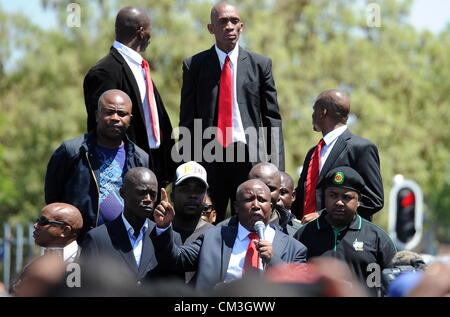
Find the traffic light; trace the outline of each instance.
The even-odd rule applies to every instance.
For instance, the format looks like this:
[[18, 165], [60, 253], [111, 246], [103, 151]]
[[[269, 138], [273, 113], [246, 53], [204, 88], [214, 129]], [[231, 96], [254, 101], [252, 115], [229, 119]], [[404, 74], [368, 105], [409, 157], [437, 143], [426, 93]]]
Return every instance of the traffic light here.
[[409, 188], [402, 188], [397, 195], [397, 212], [396, 231], [398, 240], [405, 244], [411, 240], [414, 236], [416, 232], [415, 225], [415, 195], [413, 191]]
[[400, 179], [391, 190], [390, 199], [389, 233], [400, 249], [410, 250], [415, 248], [420, 242], [422, 234], [423, 217], [422, 208], [423, 195], [421, 189], [415, 182], [408, 180]]

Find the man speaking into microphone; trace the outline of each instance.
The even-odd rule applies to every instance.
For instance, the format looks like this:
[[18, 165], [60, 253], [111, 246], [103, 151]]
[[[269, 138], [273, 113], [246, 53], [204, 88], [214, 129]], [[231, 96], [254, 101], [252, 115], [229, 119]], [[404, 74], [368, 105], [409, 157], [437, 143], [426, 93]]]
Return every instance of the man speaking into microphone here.
[[[159, 264], [166, 268], [179, 272], [197, 271], [195, 278], [195, 287], [197, 291], [205, 293], [213, 289], [216, 285], [233, 281], [252, 271], [258, 271], [265, 267], [287, 262], [301, 263], [306, 261], [307, 248], [302, 244], [269, 224], [272, 208], [270, 190], [261, 180], [253, 179], [241, 184], [237, 189], [235, 206], [238, 216], [239, 225], [215, 227], [209, 229], [191, 243], [180, 247], [174, 244], [172, 238], [173, 232], [171, 224], [175, 213], [171, 205], [167, 204], [167, 196], [162, 188], [162, 200], [155, 210], [154, 217], [157, 226], [152, 233], [156, 256]], [[265, 239], [259, 238], [254, 225], [260, 221], [264, 224], [260, 233]]]

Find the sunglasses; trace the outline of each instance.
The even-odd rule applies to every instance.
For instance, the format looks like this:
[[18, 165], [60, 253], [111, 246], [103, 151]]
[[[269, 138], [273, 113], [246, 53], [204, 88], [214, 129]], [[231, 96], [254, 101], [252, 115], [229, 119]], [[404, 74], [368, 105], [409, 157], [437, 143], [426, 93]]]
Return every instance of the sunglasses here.
[[45, 226], [49, 224], [65, 225], [69, 225], [65, 222], [62, 222], [58, 221], [50, 220], [43, 216], [41, 216], [35, 220], [35, 224], [36, 223], [40, 226]]
[[215, 208], [213, 204], [206, 204], [203, 206], [202, 215], [209, 215]]

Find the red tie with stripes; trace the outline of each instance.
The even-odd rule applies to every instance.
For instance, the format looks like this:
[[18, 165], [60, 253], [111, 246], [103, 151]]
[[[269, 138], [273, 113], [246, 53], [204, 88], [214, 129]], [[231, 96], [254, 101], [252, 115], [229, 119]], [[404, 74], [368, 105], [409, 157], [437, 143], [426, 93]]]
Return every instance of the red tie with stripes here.
[[251, 232], [248, 236], [250, 240], [244, 262], [243, 273], [244, 274], [248, 273], [256, 269], [259, 269], [260, 267], [259, 255], [254, 242], [259, 240], [258, 235], [256, 232]]
[[220, 80], [218, 107], [218, 122], [217, 126], [218, 128], [217, 135], [219, 143], [224, 147], [226, 147], [231, 143], [232, 139], [232, 78], [230, 64], [230, 59], [227, 55], [222, 69]]
[[310, 163], [309, 163], [306, 181], [304, 205], [303, 215], [305, 215], [316, 212], [316, 188], [319, 174], [320, 160], [320, 155], [323, 145], [325, 145], [323, 138], [322, 138], [317, 145], [311, 157]]
[[153, 85], [150, 73], [150, 67], [148, 63], [145, 59], [142, 59], [142, 63], [141, 65], [143, 68], [145, 72], [145, 77], [147, 93], [147, 98], [151, 117], [153, 134], [155, 138], [156, 143], [159, 143], [160, 136], [159, 133], [159, 123], [156, 119], [156, 115], [157, 111], [154, 95], [154, 92]]

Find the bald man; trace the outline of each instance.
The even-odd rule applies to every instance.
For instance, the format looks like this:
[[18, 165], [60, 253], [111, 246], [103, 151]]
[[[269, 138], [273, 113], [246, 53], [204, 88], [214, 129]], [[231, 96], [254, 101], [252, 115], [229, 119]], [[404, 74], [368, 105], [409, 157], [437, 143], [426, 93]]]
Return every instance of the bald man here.
[[80, 211], [75, 207], [69, 204], [63, 203], [53, 203], [44, 207], [41, 211], [40, 215], [35, 222], [33, 226], [34, 228], [33, 236], [37, 245], [46, 248], [63, 248], [63, 258], [65, 262], [72, 262], [77, 261], [79, 254], [79, 247], [76, 241], [80, 233], [83, 226], [83, 220]]
[[132, 105], [129, 96], [122, 91], [115, 89], [105, 91], [99, 98], [96, 114], [96, 130], [64, 142], [52, 155], [48, 164], [45, 182], [45, 197], [46, 203], [63, 202], [74, 205], [81, 211], [83, 218], [83, 226], [81, 234], [78, 240], [81, 241], [87, 231], [101, 224], [112, 221], [119, 216], [123, 209], [123, 200], [120, 195], [119, 191], [122, 185], [123, 177], [128, 170], [138, 166], [149, 167], [149, 158], [147, 153], [127, 138], [126, 133], [132, 117]]
[[284, 172], [280, 171], [281, 180], [280, 195], [280, 199], [277, 204], [285, 208], [290, 211], [292, 205], [295, 200], [294, 180], [293, 179], [290, 175]]
[[[272, 62], [269, 58], [242, 48], [239, 44], [240, 35], [244, 32], [244, 24], [237, 6], [222, 0], [211, 9], [210, 22], [207, 26], [208, 32], [214, 36], [215, 44], [209, 49], [183, 60], [183, 83], [181, 92], [180, 115], [180, 126], [190, 131], [192, 159], [197, 160], [207, 149], [210, 142], [219, 141], [218, 147], [224, 147], [223, 153], [240, 152], [246, 156], [241, 160], [235, 155], [214, 158], [204, 165], [208, 174], [211, 196], [215, 204], [218, 222], [225, 219], [227, 208], [230, 201], [231, 215], [235, 214], [233, 206], [238, 185], [245, 181], [252, 166], [267, 157], [282, 170], [284, 170], [284, 148], [281, 118], [277, 98], [277, 93], [272, 72]], [[217, 130], [224, 130], [225, 140], [217, 136], [207, 139], [194, 138], [194, 131]], [[199, 148], [202, 152], [194, 153]], [[257, 158], [249, 157], [257, 154]]]
[[158, 265], [154, 253], [153, 245], [150, 239], [150, 233], [156, 225], [150, 219], [156, 206], [158, 193], [158, 184], [156, 176], [151, 170], [141, 167], [130, 169], [125, 176], [123, 185], [120, 190], [120, 194], [124, 201], [124, 205], [123, 212], [114, 220], [106, 224], [100, 226], [88, 232], [83, 242], [81, 258], [83, 264], [86, 260], [93, 264], [92, 260], [107, 256], [121, 263], [126, 271], [136, 278], [137, 285], [149, 279], [158, 275]]
[[296, 199], [292, 207], [292, 211], [304, 224], [318, 218], [319, 214], [325, 207], [323, 185], [325, 176], [332, 168], [340, 166], [350, 166], [361, 175], [366, 185], [362, 192], [361, 201], [357, 213], [371, 222], [373, 214], [383, 208], [384, 202], [383, 186], [380, 169], [380, 161], [377, 146], [368, 140], [352, 134], [346, 125], [350, 111], [350, 98], [345, 92], [333, 89], [325, 91], [319, 94], [313, 106], [312, 123], [314, 131], [322, 133], [322, 140], [308, 152], [306, 156], [296, 190]]
[[[175, 212], [168, 202], [166, 194], [162, 198], [161, 203], [154, 212], [154, 218], [157, 225], [153, 241], [158, 261], [162, 266], [178, 272], [197, 270], [195, 284], [196, 290], [207, 294], [219, 284], [228, 283], [240, 278], [247, 273], [263, 270], [266, 266], [270, 266], [285, 262], [304, 262], [307, 251], [305, 246], [269, 224], [272, 208], [270, 190], [261, 180], [253, 179], [244, 182], [237, 189], [235, 206], [238, 218], [238, 224], [233, 226], [224, 226], [214, 227], [206, 231], [194, 241], [181, 247], [176, 246], [173, 242], [173, 232], [171, 224], [175, 216]], [[264, 238], [259, 240], [255, 227], [256, 221], [262, 221]]]
[[248, 179], [258, 179], [262, 181], [267, 185], [271, 192], [273, 211], [270, 220], [271, 223], [280, 227], [282, 231], [290, 236], [293, 236], [301, 226], [301, 223], [289, 210], [279, 203], [281, 199], [281, 179], [282, 177], [280, 172], [276, 166], [267, 162], [259, 163], [253, 167], [249, 173]]
[[175, 171], [175, 167], [170, 154], [174, 142], [171, 138], [172, 126], [160, 95], [151, 79], [152, 74], [147, 62], [141, 56], [149, 45], [152, 31], [152, 25], [147, 13], [143, 8], [135, 7], [125, 7], [118, 12], [115, 23], [115, 39], [108, 55], [96, 63], [86, 74], [83, 85], [86, 109], [88, 114], [87, 123], [88, 132], [96, 128], [95, 111], [99, 96], [105, 91], [111, 89], [120, 89], [130, 96], [133, 107], [132, 112], [133, 116], [132, 123], [127, 132], [129, 138], [148, 153], [152, 162], [152, 169], [158, 177], [159, 185], [163, 187], [172, 180]]

